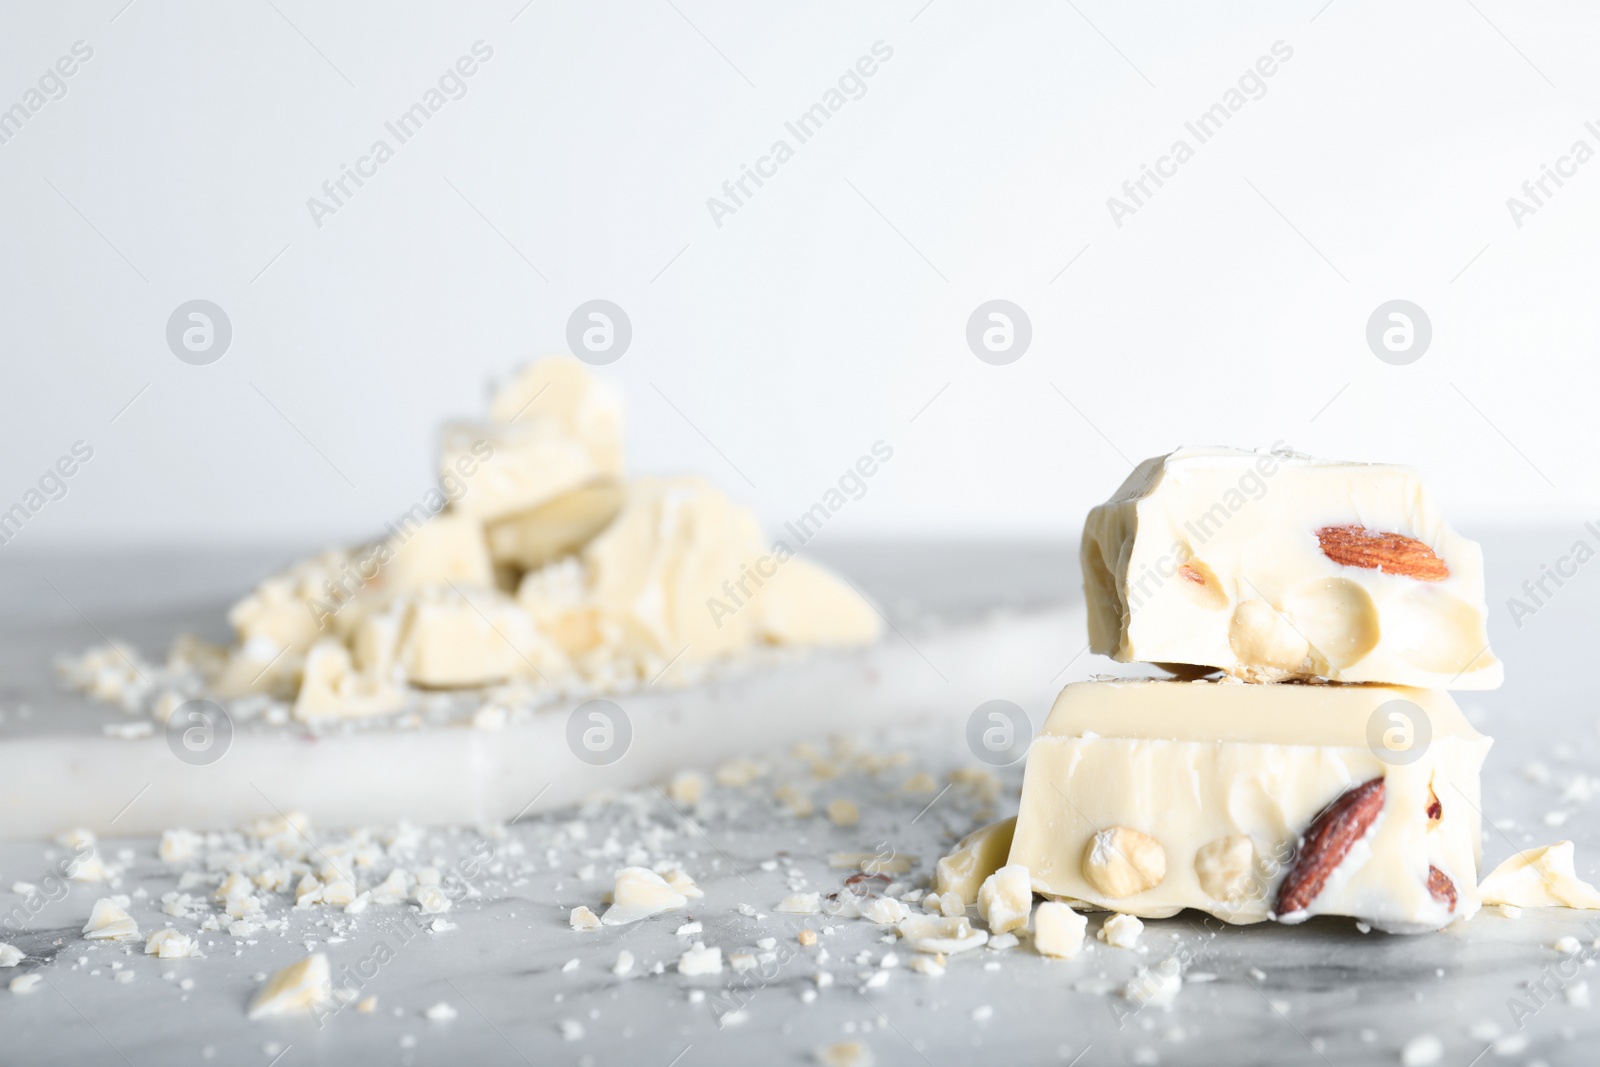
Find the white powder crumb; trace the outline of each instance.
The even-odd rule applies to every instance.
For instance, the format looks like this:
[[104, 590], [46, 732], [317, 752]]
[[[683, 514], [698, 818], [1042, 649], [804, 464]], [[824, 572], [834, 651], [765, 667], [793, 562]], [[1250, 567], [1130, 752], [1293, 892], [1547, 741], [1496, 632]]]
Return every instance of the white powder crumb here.
[[986, 1004], [978, 1006], [972, 1010], [971, 1015], [972, 1020], [978, 1022], [986, 1022], [992, 1019], [994, 1012], [992, 1006]]
[[1491, 1041], [1499, 1036], [1502, 1031], [1499, 1025], [1490, 1020], [1482, 1020], [1472, 1024], [1467, 1031], [1468, 1036], [1477, 1041]]
[[582, 1023], [576, 1020], [566, 1019], [559, 1022], [559, 1031], [563, 1039], [567, 1041], [575, 1041], [581, 1039], [584, 1035], [585, 1031]]
[[1413, 1038], [1403, 1046], [1400, 1058], [1404, 1067], [1426, 1067], [1439, 1061], [1443, 1054], [1443, 1045], [1440, 1039], [1431, 1034], [1423, 1034]]
[[703, 933], [703, 924], [698, 921], [681, 924], [675, 931], [675, 936], [686, 938]]
[[7, 986], [12, 994], [27, 994], [35, 990], [43, 981], [42, 975], [34, 972], [13, 977]]
[[933, 957], [920, 954], [913, 957], [907, 965], [913, 972], [930, 977], [942, 976], [946, 971], [945, 966]]
[[1587, 981], [1577, 981], [1566, 987], [1564, 993], [1567, 1003], [1572, 1006], [1586, 1008], [1590, 1006], [1590, 996]]
[[630, 972], [633, 966], [635, 959], [632, 953], [625, 949], [620, 951], [612, 970], [613, 974], [619, 976], [625, 975]]
[[561, 973], [569, 973], [578, 969], [581, 961], [577, 958], [572, 958], [565, 962], [561, 968]]
[[1565, 955], [1573, 955], [1581, 951], [1582, 946], [1578, 939], [1569, 935], [1560, 938], [1550, 945], [1551, 949]]
[[1365, 922], [1358, 921], [1355, 925], [1358, 932], [1364, 935], [1370, 933], [1372, 929], [1371, 925]]
[[455, 1019], [458, 1015], [458, 1011], [447, 1002], [441, 1001], [426, 1009], [424, 1014], [430, 1021], [439, 1022], [445, 1022]]
[[1252, 967], [1248, 971], [1249, 976], [1258, 982], [1265, 981], [1267, 977], [1266, 973], [1258, 968]]

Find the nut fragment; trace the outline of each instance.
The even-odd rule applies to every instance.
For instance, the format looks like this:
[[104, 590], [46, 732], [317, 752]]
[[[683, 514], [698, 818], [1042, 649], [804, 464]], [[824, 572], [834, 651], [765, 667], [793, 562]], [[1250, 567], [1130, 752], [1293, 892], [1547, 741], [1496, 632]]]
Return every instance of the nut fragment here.
[[1428, 796], [1428, 803], [1426, 809], [1427, 818], [1431, 821], [1437, 821], [1442, 819], [1442, 805], [1430, 781]]
[[1380, 776], [1347, 790], [1315, 818], [1302, 839], [1295, 864], [1281, 884], [1275, 910], [1280, 921], [1304, 911], [1320, 894], [1329, 878], [1355, 844], [1364, 837], [1382, 810], [1385, 798], [1385, 781]]
[[1425, 543], [1397, 533], [1369, 530], [1357, 524], [1320, 527], [1316, 532], [1320, 547], [1326, 557], [1341, 565], [1372, 569], [1425, 581], [1439, 581], [1449, 577], [1449, 567]]
[[1164, 879], [1166, 871], [1165, 850], [1158, 840], [1145, 833], [1125, 827], [1112, 827], [1096, 833], [1086, 847], [1081, 864], [1082, 873], [1087, 881], [1106, 897], [1121, 898], [1153, 888]]
[[1447, 910], [1453, 914], [1457, 901], [1457, 895], [1453, 882], [1438, 868], [1430, 865], [1427, 884], [1430, 894], [1437, 900], [1447, 903]]
[[1284, 672], [1303, 672], [1308, 668], [1309, 643], [1279, 611], [1266, 601], [1257, 599], [1241, 602], [1231, 617], [1229, 629], [1229, 644], [1241, 663], [1250, 667], [1267, 668]]
[[1247, 834], [1234, 834], [1215, 839], [1199, 849], [1193, 862], [1201, 888], [1214, 900], [1221, 902], [1242, 903], [1253, 887], [1258, 868], [1258, 855], [1253, 840]]

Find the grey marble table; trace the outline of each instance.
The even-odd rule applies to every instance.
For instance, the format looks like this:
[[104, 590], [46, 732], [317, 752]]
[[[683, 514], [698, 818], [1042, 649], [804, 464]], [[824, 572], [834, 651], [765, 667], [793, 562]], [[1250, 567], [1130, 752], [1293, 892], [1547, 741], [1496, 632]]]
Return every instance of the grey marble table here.
[[[1001, 769], [998, 796], [959, 786], [936, 796], [900, 788], [918, 770], [944, 782], [951, 770], [976, 765], [955, 727], [876, 733], [863, 721], [857, 751], [905, 759], [885, 768], [840, 755], [841, 775], [812, 783], [816, 799], [853, 798], [862, 814], [856, 827], [793, 817], [772, 800], [772, 782], [804, 770], [780, 753], [765, 778], [747, 787], [711, 787], [693, 819], [653, 790], [493, 828], [436, 828], [393, 850], [393, 863], [450, 870], [467, 854], [492, 856], [444, 917], [452, 928], [406, 937], [402, 909], [281, 911], [282, 928], [244, 938], [202, 933], [203, 959], [159, 960], [130, 945], [85, 942], [79, 932], [96, 897], [123, 892], [146, 933], [166, 922], [193, 933], [195, 918], [165, 920], [156, 902], [178, 884], [181, 868], [160, 861], [153, 838], [105, 839], [101, 854], [124, 867], [115, 886], [77, 884], [3, 937], [29, 954], [0, 980], [37, 972], [44, 980], [28, 994], [0, 993], [0, 1063], [243, 1064], [493, 1063], [590, 1064], [811, 1063], [830, 1044], [859, 1041], [877, 1064], [1040, 1063], [1400, 1063], [1402, 1048], [1423, 1034], [1438, 1038], [1442, 1065], [1600, 1061], [1600, 1028], [1589, 1005], [1596, 937], [1586, 913], [1525, 911], [1517, 920], [1490, 913], [1442, 933], [1412, 938], [1360, 933], [1349, 921], [1214, 929], [1193, 913], [1147, 924], [1141, 952], [1096, 945], [1073, 962], [1047, 961], [1023, 947], [956, 955], [942, 977], [909, 972], [907, 951], [864, 920], [774, 914], [772, 906], [797, 887], [832, 892], [847, 872], [829, 867], [829, 853], [887, 848], [916, 858], [908, 880], [926, 879], [934, 859], [984, 815], [1014, 807], [1021, 768]], [[1478, 530], [1489, 556], [1494, 647], [1508, 666], [1503, 690], [1460, 696], [1474, 723], [1497, 739], [1484, 778], [1485, 860], [1490, 866], [1520, 847], [1572, 837], [1582, 877], [1599, 878], [1600, 732], [1590, 666], [1600, 607], [1600, 571], [1581, 570], [1517, 624], [1504, 603], [1584, 533], [1578, 529]], [[97, 642], [97, 628], [158, 651], [179, 628], [221, 636], [221, 607], [283, 552], [101, 557], [6, 557], [0, 564], [0, 709], [42, 716], [83, 710], [50, 680], [48, 656]], [[999, 608], [1026, 613], [1075, 599], [1075, 553], [1041, 546], [857, 546], [834, 558], [885, 606], [907, 637]], [[340, 967], [393, 949], [360, 993], [379, 997], [375, 1012], [249, 1022], [244, 1010], [264, 974], [304, 956], [310, 943]], [[611, 871], [630, 855], [679, 861], [706, 892], [686, 908], [628, 926], [577, 934], [565, 917], [577, 903], [599, 908]], [[774, 938], [774, 958], [749, 971], [685, 978], [673, 966], [690, 941], [676, 932], [691, 919], [726, 958]], [[66, 850], [55, 842], [0, 842], [0, 913], [17, 914], [13, 882], [37, 882]], [[1118, 991], [1139, 970], [1176, 955], [1186, 979], [1171, 1007], [1136, 1010]], [[1109, 664], [1064, 648], [1060, 663], [1041, 663], [1039, 686], [1108, 670]], [[1567, 934], [1585, 946], [1574, 960], [1550, 947]], [[802, 948], [794, 937], [803, 924], [820, 930], [818, 948]], [[622, 949], [636, 960], [628, 974], [612, 973]]]

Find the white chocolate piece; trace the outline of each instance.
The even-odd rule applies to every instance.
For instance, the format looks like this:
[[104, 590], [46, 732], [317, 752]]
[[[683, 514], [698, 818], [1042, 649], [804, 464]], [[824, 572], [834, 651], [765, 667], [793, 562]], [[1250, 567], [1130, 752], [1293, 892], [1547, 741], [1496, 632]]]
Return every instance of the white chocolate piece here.
[[1135, 916], [1119, 913], [1111, 916], [1105, 920], [1097, 934], [1098, 938], [1110, 946], [1127, 949], [1134, 949], [1145, 925]]
[[609, 926], [629, 924], [666, 911], [684, 907], [687, 903], [687, 897], [673, 888], [659, 875], [647, 868], [639, 867], [624, 867], [616, 872], [611, 905], [600, 919], [603, 924]]
[[201, 956], [196, 940], [172, 928], [163, 928], [150, 935], [144, 950], [145, 954], [152, 954], [161, 959], [188, 958]]
[[974, 929], [966, 917], [947, 917], [922, 915], [910, 917], [899, 923], [896, 928], [901, 937], [916, 951], [931, 954], [951, 955], [980, 947], [986, 943], [989, 935], [986, 931]]
[[493, 589], [443, 586], [401, 595], [384, 611], [375, 613], [364, 620], [356, 638], [357, 657], [365, 670], [382, 673], [394, 664], [411, 684], [432, 689], [480, 686], [516, 678], [555, 683], [571, 669], [564, 654], [539, 632], [530, 616], [515, 600]]
[[583, 932], [598, 929], [601, 924], [599, 917], [587, 906], [579, 905], [571, 910], [569, 917], [569, 924], [573, 930]]
[[559, 558], [575, 553], [594, 538], [616, 517], [626, 499], [623, 487], [615, 482], [605, 481], [582, 487], [557, 497], [531, 510], [507, 516], [490, 524], [487, 530], [489, 551], [494, 563], [524, 570], [535, 570]]
[[677, 966], [678, 973], [687, 976], [695, 976], [717, 974], [722, 971], [722, 955], [720, 947], [706, 947], [703, 942], [696, 942], [680, 956]]
[[452, 505], [458, 511], [489, 521], [528, 511], [594, 481], [620, 477], [622, 472], [621, 407], [609, 388], [591, 376], [580, 362], [567, 356], [541, 360], [529, 366], [493, 398], [489, 424], [451, 424], [442, 428], [440, 442], [440, 471], [443, 484], [462, 486], [460, 494], [452, 494]]
[[381, 569], [385, 588], [400, 591], [416, 590], [427, 586], [449, 584], [490, 588], [494, 583], [487, 542], [482, 522], [470, 515], [445, 512], [419, 525], [408, 525], [388, 541], [390, 559]]
[[26, 953], [12, 945], [0, 941], [0, 968], [7, 968], [16, 966], [26, 957]]
[[756, 631], [767, 643], [830, 646], [870, 645], [880, 637], [883, 624], [878, 611], [844, 580], [796, 556], [776, 565], [776, 570], [757, 591], [753, 604], [756, 614]]
[[346, 576], [357, 554], [346, 550], [333, 550], [314, 556], [262, 581], [258, 587], [229, 610], [228, 617], [242, 646], [256, 641], [276, 650], [285, 649], [303, 653], [329, 632], [320, 622], [316, 603], [333, 600], [330, 590], [353, 584]]
[[137, 924], [124, 909], [127, 897], [115, 899], [102, 897], [95, 902], [89, 919], [82, 930], [82, 935], [88, 939], [133, 940], [140, 936]]
[[[1118, 659], [1216, 668], [1253, 682], [1308, 678], [1464, 689], [1491, 689], [1502, 683], [1503, 667], [1489, 650], [1481, 548], [1447, 525], [1416, 471], [1402, 466], [1330, 462], [1285, 452], [1187, 448], [1141, 463], [1108, 502], [1090, 510], [1081, 547], [1092, 651]], [[1375, 544], [1375, 535], [1398, 535]]]
[[335, 1003], [331, 986], [331, 971], [328, 958], [324, 953], [313, 953], [304, 959], [281, 969], [274, 974], [254, 997], [248, 1010], [248, 1017], [253, 1020], [262, 1018], [332, 1009]]
[[1012, 847], [1012, 839], [1017, 820], [1011, 817], [983, 827], [964, 837], [952, 852], [937, 862], [933, 881], [934, 891], [941, 894], [955, 893], [965, 906], [976, 903], [982, 883], [992, 874], [1005, 864]]
[[1600, 891], [1577, 876], [1574, 865], [1575, 851], [1573, 841], [1562, 842], [1521, 851], [1504, 861], [1482, 880], [1479, 889], [1484, 904], [1519, 907], [1562, 907], [1593, 910], [1600, 909]]
[[1033, 904], [1031, 882], [1028, 870], [1021, 865], [1010, 865], [1001, 868], [986, 878], [979, 890], [977, 904], [980, 917], [987, 923], [991, 936], [1027, 928]]
[[[644, 479], [629, 484], [627, 503], [605, 531], [585, 548], [583, 558], [590, 572], [592, 597], [603, 618], [619, 628], [623, 643], [636, 650], [635, 658], [654, 657], [664, 664], [681, 655], [680, 662], [713, 660], [751, 644], [756, 614], [742, 597], [727, 592], [766, 551], [754, 512], [736, 504], [702, 478], [685, 477], [669, 479]], [[714, 600], [727, 608], [727, 614], [717, 614], [707, 605]]]
[[1035, 911], [1033, 942], [1035, 949], [1042, 955], [1071, 960], [1081, 952], [1084, 942], [1088, 918], [1074, 910], [1066, 903], [1048, 900], [1039, 904]]
[[[1008, 862], [1028, 867], [1036, 893], [1145, 918], [1168, 917], [1189, 906], [1239, 924], [1272, 918], [1284, 877], [1303, 860], [1295, 851], [1318, 814], [1353, 788], [1381, 778], [1381, 808], [1307, 906], [1279, 919], [1293, 922], [1316, 914], [1344, 914], [1396, 933], [1435, 929], [1477, 913], [1477, 868], [1480, 855], [1479, 770], [1492, 741], [1474, 731], [1446, 692], [1382, 686], [1250, 685], [1233, 682], [1126, 681], [1076, 683], [1065, 687], [1028, 754], [1020, 811]], [[1103, 828], [1131, 829], [1160, 842], [1166, 858], [1164, 876], [1147, 889], [1125, 895], [1109, 893], [1084, 870]], [[1412, 715], [1426, 717], [1432, 741], [1411, 763], [1386, 763], [1369, 746], [1369, 729], [1387, 703], [1407, 700]], [[1455, 905], [1430, 891], [1431, 867], [1449, 882]], [[1238, 836], [1249, 838], [1257, 860], [1238, 844]], [[1434, 799], [1440, 803], [1440, 819], [1428, 817]]]
[[294, 706], [294, 718], [303, 722], [321, 718], [352, 718], [393, 713], [404, 704], [405, 694], [401, 686], [378, 675], [359, 672], [354, 668], [349, 651], [340, 642], [328, 640], [315, 645], [306, 658], [300, 690]]

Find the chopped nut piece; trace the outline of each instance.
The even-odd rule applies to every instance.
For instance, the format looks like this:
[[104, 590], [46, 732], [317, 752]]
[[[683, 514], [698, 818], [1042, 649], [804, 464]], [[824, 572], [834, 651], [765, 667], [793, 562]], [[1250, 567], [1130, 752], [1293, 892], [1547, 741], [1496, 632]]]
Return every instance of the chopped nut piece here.
[[1242, 900], [1254, 888], [1259, 872], [1258, 854], [1251, 836], [1244, 834], [1234, 834], [1214, 839], [1197, 851], [1194, 864], [1201, 889], [1214, 900], [1221, 902]]
[[836, 825], [843, 826], [855, 826], [859, 821], [859, 810], [856, 804], [846, 799], [835, 799], [829, 803], [827, 811], [829, 819]]
[[1159, 885], [1166, 876], [1165, 850], [1153, 836], [1125, 827], [1113, 827], [1095, 833], [1085, 850], [1082, 862], [1082, 873], [1087, 881], [1106, 896], [1114, 899], [1134, 895]]

